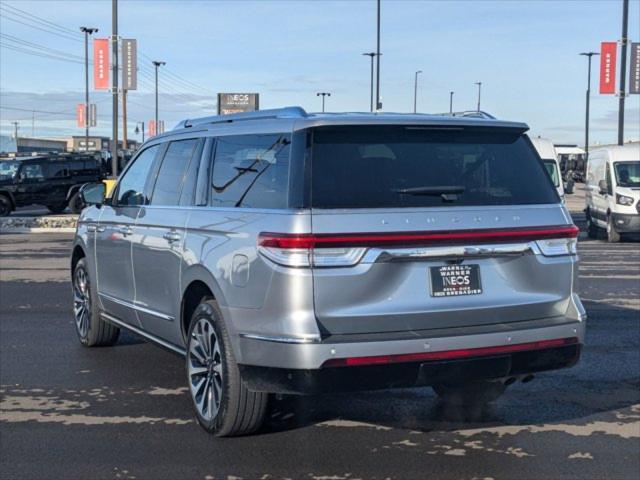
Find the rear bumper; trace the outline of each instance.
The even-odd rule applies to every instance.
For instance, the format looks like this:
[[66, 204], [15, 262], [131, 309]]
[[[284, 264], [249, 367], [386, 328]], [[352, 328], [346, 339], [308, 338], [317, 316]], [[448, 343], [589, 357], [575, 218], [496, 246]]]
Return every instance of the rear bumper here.
[[613, 223], [617, 232], [622, 233], [640, 233], [640, 215], [636, 214], [629, 214], [611, 213], [612, 217]]
[[331, 367], [312, 370], [289, 369], [240, 365], [241, 376], [250, 390], [289, 394], [316, 394], [334, 392], [368, 390], [424, 386], [445, 382], [516, 377], [537, 372], [564, 368], [572, 366], [580, 359], [581, 344], [576, 343], [562, 347], [500, 355], [453, 360], [353, 367]]

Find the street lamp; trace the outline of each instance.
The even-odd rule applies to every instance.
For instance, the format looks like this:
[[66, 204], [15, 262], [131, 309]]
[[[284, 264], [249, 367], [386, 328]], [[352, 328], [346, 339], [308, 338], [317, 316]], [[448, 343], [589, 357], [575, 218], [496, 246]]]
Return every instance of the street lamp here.
[[325, 110], [325, 97], [327, 96], [331, 96], [331, 93], [327, 92], [321, 92], [317, 93], [317, 96], [322, 96], [322, 111], [324, 114]]
[[[142, 143], [144, 143], [145, 139], [145, 125], [144, 121], [140, 122], [136, 122], [135, 135], [142, 133]], [[139, 130], [139, 126], [140, 124], [142, 128], [140, 129]]]
[[478, 112], [480, 112], [481, 98], [481, 90], [482, 82], [475, 82], [475, 83], [478, 87], [477, 109]]
[[371, 77], [370, 98], [370, 111], [373, 112], [374, 110], [374, 59], [378, 54], [375, 52], [371, 52], [367, 53], [363, 53], [362, 55], [365, 56], [369, 56], [371, 59]]
[[381, 12], [381, 0], [377, 0], [377, 38], [376, 59], [377, 63], [376, 68], [376, 106], [376, 111], [382, 109], [382, 106], [380, 94], [380, 58], [381, 54], [380, 49], [380, 34]]
[[160, 133], [159, 130], [159, 124], [158, 103], [158, 70], [160, 66], [166, 65], [166, 62], [162, 61], [152, 61], [155, 68], [155, 130], [156, 134]]
[[417, 114], [417, 83], [418, 75], [422, 73], [420, 70], [415, 72], [414, 79], [414, 107], [413, 112]]
[[453, 99], [454, 91], [450, 91], [450, 114], [453, 114]]
[[98, 32], [98, 28], [86, 27], [80, 27], [80, 31], [84, 33], [85, 41], [85, 111], [85, 151], [88, 152], [89, 144], [89, 126], [90, 120], [89, 89], [89, 71], [88, 48], [88, 43], [89, 35]]
[[595, 55], [599, 55], [599, 53], [590, 51], [580, 53], [581, 56], [586, 56], [588, 59], [588, 75], [587, 80], [586, 101], [585, 124], [585, 158], [588, 162], [589, 146], [589, 128], [590, 106], [590, 96], [591, 74], [591, 67], [592, 57]]

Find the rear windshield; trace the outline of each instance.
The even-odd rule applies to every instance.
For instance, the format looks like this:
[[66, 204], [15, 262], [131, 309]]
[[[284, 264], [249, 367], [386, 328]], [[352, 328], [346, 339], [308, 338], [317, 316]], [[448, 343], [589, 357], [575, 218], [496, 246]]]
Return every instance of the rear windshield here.
[[314, 208], [385, 208], [541, 204], [558, 203], [558, 197], [546, 171], [532, 147], [518, 131], [491, 129], [451, 129], [405, 126], [343, 126], [337, 127], [319, 127], [313, 130], [311, 181], [311, 203]]

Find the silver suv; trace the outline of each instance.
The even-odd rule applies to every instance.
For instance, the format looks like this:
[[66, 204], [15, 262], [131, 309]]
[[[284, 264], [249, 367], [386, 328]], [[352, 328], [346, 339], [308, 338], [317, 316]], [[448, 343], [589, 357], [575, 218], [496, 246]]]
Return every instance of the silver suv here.
[[577, 294], [576, 228], [526, 134], [527, 125], [491, 119], [430, 115], [374, 114], [308, 114], [299, 107], [190, 120], [146, 142], [121, 175], [111, 197], [105, 200], [103, 184], [86, 185], [81, 191], [86, 207], [79, 220], [71, 260], [77, 335], [84, 346], [113, 345], [123, 328], [186, 357], [186, 379], [199, 424], [217, 436], [247, 434], [259, 428], [265, 416], [268, 393], [295, 394], [431, 385], [444, 401], [464, 404], [492, 401], [516, 380], [529, 381], [536, 372], [571, 366], [578, 360], [583, 341], [586, 315]]

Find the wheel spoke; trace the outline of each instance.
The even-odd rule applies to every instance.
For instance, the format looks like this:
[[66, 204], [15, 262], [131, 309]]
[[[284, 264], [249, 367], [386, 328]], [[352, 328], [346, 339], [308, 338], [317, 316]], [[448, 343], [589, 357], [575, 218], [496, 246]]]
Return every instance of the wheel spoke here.
[[205, 366], [194, 366], [191, 364], [189, 368], [189, 373], [191, 377], [202, 375], [207, 373], [209, 369]]
[[206, 365], [206, 359], [203, 355], [199, 350], [201, 348], [196, 338], [195, 342], [191, 343], [190, 353], [195, 359], [197, 361], [202, 365]]

